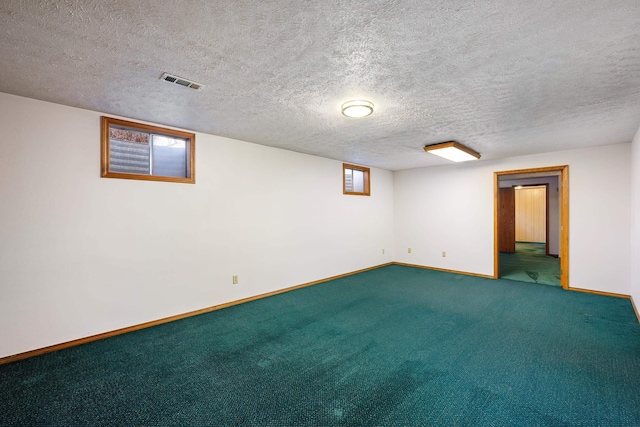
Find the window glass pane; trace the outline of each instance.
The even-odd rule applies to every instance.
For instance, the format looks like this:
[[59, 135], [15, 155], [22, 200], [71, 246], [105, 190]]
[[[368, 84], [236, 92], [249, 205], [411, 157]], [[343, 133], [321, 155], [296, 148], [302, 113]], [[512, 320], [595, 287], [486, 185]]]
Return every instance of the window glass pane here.
[[345, 169], [345, 191], [349, 192], [353, 192], [353, 176], [352, 174], [353, 170], [351, 169]]
[[364, 191], [364, 171], [354, 169], [353, 172], [353, 192], [363, 193]]
[[110, 163], [109, 168], [110, 172], [137, 174], [143, 174], [148, 175], [150, 172], [150, 158], [149, 139], [150, 135], [147, 133], [111, 127], [109, 129], [109, 151]]
[[195, 167], [193, 163], [195, 151], [195, 134], [188, 132], [145, 124], [132, 122], [103, 116], [102, 121], [101, 144], [101, 176], [107, 178], [113, 178], [188, 183], [195, 183]]
[[368, 168], [343, 163], [343, 194], [370, 196], [370, 169]]
[[187, 177], [187, 140], [180, 138], [176, 138], [160, 135], [152, 135], [152, 162], [153, 168], [152, 175], [174, 177]]

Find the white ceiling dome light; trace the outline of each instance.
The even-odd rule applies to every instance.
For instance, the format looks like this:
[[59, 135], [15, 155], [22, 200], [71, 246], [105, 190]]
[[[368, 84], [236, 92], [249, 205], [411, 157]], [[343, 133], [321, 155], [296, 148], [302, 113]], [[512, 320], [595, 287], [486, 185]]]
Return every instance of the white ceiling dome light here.
[[360, 118], [368, 116], [372, 114], [374, 106], [372, 102], [367, 101], [363, 100], [353, 100], [344, 103], [341, 107], [343, 115], [354, 118]]

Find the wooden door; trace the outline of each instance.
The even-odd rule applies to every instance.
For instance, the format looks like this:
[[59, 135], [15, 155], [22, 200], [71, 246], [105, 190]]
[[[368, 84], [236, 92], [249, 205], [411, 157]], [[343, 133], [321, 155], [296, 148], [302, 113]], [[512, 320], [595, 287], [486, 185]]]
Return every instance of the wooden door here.
[[521, 242], [547, 243], [547, 198], [546, 185], [525, 187], [515, 190], [516, 241]]
[[499, 252], [515, 252], [515, 191], [513, 187], [506, 188], [499, 188], [498, 197], [498, 240]]

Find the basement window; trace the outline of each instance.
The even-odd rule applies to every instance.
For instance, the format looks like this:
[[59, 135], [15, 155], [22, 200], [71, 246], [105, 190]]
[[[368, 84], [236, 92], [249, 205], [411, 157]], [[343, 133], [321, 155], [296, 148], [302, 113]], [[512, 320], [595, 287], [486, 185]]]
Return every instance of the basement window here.
[[355, 195], [370, 196], [370, 169], [365, 167], [347, 164], [343, 164], [343, 194], [348, 195]]
[[189, 183], [195, 183], [195, 134], [176, 130], [105, 117], [102, 117], [102, 130], [101, 177], [113, 178]]

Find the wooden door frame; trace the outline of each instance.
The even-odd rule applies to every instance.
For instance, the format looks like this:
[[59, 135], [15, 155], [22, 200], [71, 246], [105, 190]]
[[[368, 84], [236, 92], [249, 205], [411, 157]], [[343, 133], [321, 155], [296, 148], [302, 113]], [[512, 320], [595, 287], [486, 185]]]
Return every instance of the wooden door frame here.
[[498, 213], [498, 200], [499, 178], [506, 175], [517, 175], [534, 173], [555, 172], [559, 172], [559, 183], [561, 188], [560, 197], [560, 246], [559, 251], [561, 274], [560, 282], [563, 289], [569, 289], [569, 192], [568, 165], [558, 166], [494, 172], [494, 276], [494, 280], [499, 278]]

